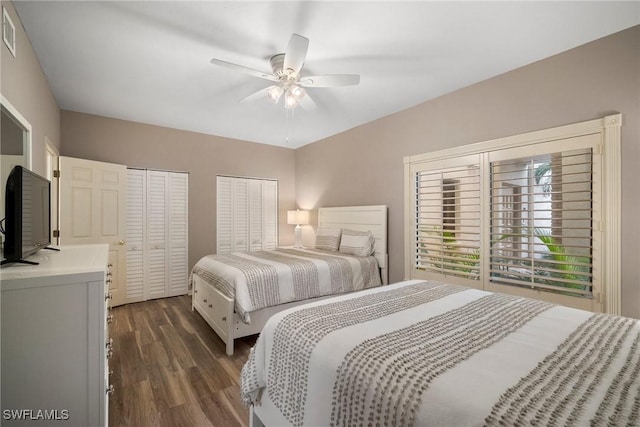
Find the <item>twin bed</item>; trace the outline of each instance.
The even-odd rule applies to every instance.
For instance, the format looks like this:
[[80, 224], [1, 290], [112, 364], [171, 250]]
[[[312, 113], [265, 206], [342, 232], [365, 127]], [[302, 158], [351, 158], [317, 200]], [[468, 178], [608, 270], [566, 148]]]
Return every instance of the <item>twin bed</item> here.
[[[402, 426], [549, 425], [640, 425], [640, 320], [573, 309], [541, 301], [483, 291], [434, 281], [410, 280], [385, 286], [356, 285], [364, 289], [354, 293], [341, 287], [337, 296], [309, 299], [263, 308], [243, 305], [213, 284], [204, 271], [194, 271], [194, 308], [203, 313], [203, 305], [222, 307], [214, 314], [222, 319], [217, 326], [204, 316], [232, 350], [233, 338], [262, 331], [241, 374], [241, 396], [251, 409], [251, 422], [253, 426], [360, 425]], [[386, 282], [386, 207], [379, 207], [385, 219], [377, 221], [353, 219], [372, 216], [367, 207], [320, 210], [319, 226], [363, 230], [376, 229], [376, 258]], [[330, 254], [316, 255], [313, 250], [285, 249], [286, 254], [254, 254], [260, 261], [278, 265], [284, 256], [300, 259], [310, 255], [317, 268]], [[212, 288], [218, 293], [210, 304]]]
[[[318, 212], [318, 232], [327, 231], [327, 238], [313, 248], [278, 248], [272, 251], [259, 251], [205, 256], [194, 266], [191, 276], [193, 294], [192, 305], [226, 344], [226, 353], [232, 356], [234, 339], [259, 333], [270, 316], [278, 312], [304, 303], [340, 294], [382, 285], [388, 282], [387, 255], [387, 207], [382, 205], [320, 208]], [[331, 242], [331, 235], [353, 234], [351, 241], [358, 243], [368, 235], [370, 245], [362, 248], [367, 253], [360, 253], [359, 248], [343, 245], [347, 242], [347, 237]]]

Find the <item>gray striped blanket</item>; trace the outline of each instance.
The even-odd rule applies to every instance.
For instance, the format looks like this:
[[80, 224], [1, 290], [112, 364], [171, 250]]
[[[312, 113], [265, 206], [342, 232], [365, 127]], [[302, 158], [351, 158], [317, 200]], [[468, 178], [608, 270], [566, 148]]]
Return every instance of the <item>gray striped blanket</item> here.
[[597, 426], [640, 426], [640, 320], [592, 313], [533, 300], [439, 283], [414, 280], [309, 304], [274, 315], [264, 328], [242, 372], [241, 389], [245, 403], [254, 405], [256, 413], [266, 425], [306, 425], [341, 426], [368, 425], [395, 426], [516, 426], [520, 425]]
[[230, 254], [209, 255], [200, 259], [191, 271], [190, 282], [195, 274], [209, 283], [230, 299], [234, 299], [236, 312], [249, 324], [250, 312], [266, 307], [323, 296], [339, 294], [382, 285], [377, 261], [373, 256], [362, 257], [321, 250], [279, 248], [271, 251], [238, 252]]

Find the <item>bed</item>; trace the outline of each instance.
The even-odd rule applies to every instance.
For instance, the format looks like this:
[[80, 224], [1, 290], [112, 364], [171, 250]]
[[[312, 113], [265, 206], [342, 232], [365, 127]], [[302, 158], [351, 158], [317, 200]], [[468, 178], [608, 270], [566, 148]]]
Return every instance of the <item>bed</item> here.
[[198, 311], [225, 343], [227, 355], [232, 355], [234, 339], [259, 333], [270, 316], [280, 311], [308, 302], [330, 297], [337, 294], [379, 286], [388, 282], [387, 227], [387, 207], [382, 205], [318, 208], [318, 229], [344, 231], [350, 230], [354, 234], [370, 235], [372, 254], [367, 256], [313, 248], [300, 248], [284, 247], [269, 251], [244, 252], [206, 256], [197, 262], [190, 275], [193, 292], [192, 309]]
[[251, 422], [253, 426], [352, 425], [450, 426], [503, 425], [638, 425], [640, 421], [640, 320], [618, 316], [593, 313], [540, 301], [430, 281], [411, 280], [328, 299], [278, 313], [267, 322], [242, 371], [241, 384], [242, 399], [251, 406]]

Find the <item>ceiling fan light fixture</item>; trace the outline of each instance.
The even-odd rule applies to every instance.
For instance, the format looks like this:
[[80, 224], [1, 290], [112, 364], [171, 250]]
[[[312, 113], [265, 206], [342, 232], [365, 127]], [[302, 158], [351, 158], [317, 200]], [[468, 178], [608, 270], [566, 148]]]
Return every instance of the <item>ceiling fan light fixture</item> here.
[[268, 97], [275, 103], [277, 103], [282, 95], [284, 91], [284, 89], [280, 86], [273, 86], [268, 92]]
[[302, 87], [297, 85], [293, 85], [290, 90], [291, 94], [297, 99], [295, 100], [299, 100], [304, 96], [306, 92], [305, 91]]
[[288, 90], [285, 94], [285, 108], [290, 109], [294, 109], [298, 104], [296, 97], [292, 94], [290, 90]]

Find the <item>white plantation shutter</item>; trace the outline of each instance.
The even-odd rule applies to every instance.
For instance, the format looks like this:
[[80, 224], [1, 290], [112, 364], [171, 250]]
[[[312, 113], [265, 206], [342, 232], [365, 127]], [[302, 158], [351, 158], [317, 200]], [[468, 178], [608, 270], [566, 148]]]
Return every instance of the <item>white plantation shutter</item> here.
[[186, 294], [188, 290], [188, 174], [184, 173], [169, 173], [169, 229], [168, 234], [169, 238], [168, 243], [169, 249], [168, 254], [169, 276], [169, 296]]
[[127, 224], [126, 228], [127, 236], [127, 275], [126, 294], [127, 302], [135, 302], [143, 300], [144, 273], [144, 252], [146, 221], [145, 215], [146, 209], [146, 172], [143, 170], [128, 169], [127, 192]]
[[414, 187], [415, 243], [414, 248], [415, 262], [413, 267], [418, 275], [429, 278], [467, 284], [480, 280], [480, 245], [481, 225], [480, 170], [477, 156], [470, 157], [424, 165], [413, 171]]
[[166, 251], [167, 239], [168, 217], [167, 211], [168, 201], [168, 176], [167, 172], [155, 171], [148, 171], [147, 184], [147, 237], [148, 271], [147, 278], [148, 284], [145, 297], [147, 299], [162, 297], [166, 296], [167, 286], [167, 276], [168, 272]]
[[217, 231], [217, 253], [228, 253], [238, 251], [244, 251], [274, 249], [277, 245], [277, 181], [270, 180], [217, 176]]
[[[604, 118], [405, 158], [406, 206], [405, 251], [408, 255], [404, 277], [437, 279], [487, 290], [538, 299], [586, 310], [621, 314], [620, 229], [620, 201], [621, 187], [620, 164], [620, 114]], [[479, 193], [478, 204], [474, 200], [474, 191]]]
[[[490, 166], [492, 191], [491, 204], [491, 241], [490, 282], [498, 284], [520, 286], [582, 296], [592, 296], [593, 285], [594, 233], [594, 204], [598, 204], [599, 193], [593, 177], [594, 156], [592, 144], [596, 139], [586, 137], [572, 140], [572, 145], [581, 148], [513, 158], [521, 153], [506, 150], [498, 155], [491, 156]], [[547, 149], [557, 150], [559, 144], [554, 144]], [[514, 198], [514, 188], [519, 190]]]

